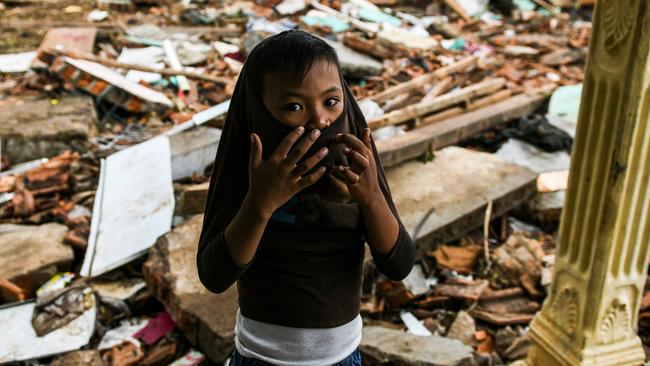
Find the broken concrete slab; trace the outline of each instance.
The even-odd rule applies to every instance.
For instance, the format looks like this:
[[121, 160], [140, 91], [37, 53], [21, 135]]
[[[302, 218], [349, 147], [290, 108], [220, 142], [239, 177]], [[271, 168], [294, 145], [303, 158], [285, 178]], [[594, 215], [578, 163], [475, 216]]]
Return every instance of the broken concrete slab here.
[[471, 366], [476, 365], [473, 358], [472, 348], [457, 340], [435, 336], [416, 336], [397, 330], [374, 326], [365, 326], [363, 330], [363, 334], [360, 349], [364, 364], [375, 365], [398, 365], [403, 366], [407, 365], [430, 366]]
[[206, 167], [214, 161], [221, 135], [221, 130], [216, 128], [204, 126], [201, 126], [173, 135], [169, 137], [172, 159], [172, 179], [175, 180], [181, 178], [188, 177], [195, 173], [203, 174]]
[[196, 265], [196, 249], [202, 225], [203, 216], [198, 214], [159, 239], [150, 250], [148, 259], [143, 268], [145, 279], [152, 292], [164, 305], [178, 327], [194, 345], [205, 351], [207, 356], [214, 362], [223, 363], [234, 349], [234, 332], [235, 318], [238, 305], [238, 293], [235, 285], [221, 294], [210, 293], [199, 281]]
[[48, 223], [41, 226], [5, 224], [0, 225], [0, 279], [6, 279], [15, 284], [28, 293], [34, 293], [38, 287], [44, 283], [57, 273], [68, 269], [74, 258], [73, 249], [62, 242], [68, 230], [66, 226], [55, 223]]
[[386, 170], [386, 175], [392, 191], [392, 196], [405, 226], [418, 245], [418, 256], [422, 257], [438, 243], [456, 239], [483, 225], [487, 202], [492, 201], [492, 218], [497, 217], [531, 198], [536, 192], [536, 174], [529, 169], [507, 162], [492, 154], [477, 152], [457, 147], [448, 147], [435, 153], [434, 160], [426, 163], [411, 161]]
[[2, 153], [9, 157], [12, 164], [56, 156], [67, 150], [84, 150], [88, 139], [96, 134], [96, 115], [91, 96], [67, 96], [57, 100], [45, 99], [10, 98], [0, 102], [0, 140], [2, 140]]
[[93, 301], [93, 306], [66, 325], [51, 332], [41, 337], [37, 336], [31, 324], [31, 320], [36, 302], [31, 301], [0, 309], [0, 323], [4, 329], [10, 329], [10, 332], [0, 332], [0, 363], [20, 361], [49, 356], [78, 349], [88, 343], [94, 331], [97, 312], [97, 308]]

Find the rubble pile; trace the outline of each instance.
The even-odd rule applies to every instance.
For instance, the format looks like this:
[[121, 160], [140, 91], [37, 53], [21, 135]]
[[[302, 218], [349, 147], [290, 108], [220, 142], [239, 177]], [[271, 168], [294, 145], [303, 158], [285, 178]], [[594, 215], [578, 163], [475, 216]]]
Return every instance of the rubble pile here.
[[410, 333], [417, 334], [421, 326], [426, 335], [439, 336], [460, 340], [474, 349], [477, 363], [494, 365], [506, 364], [525, 356], [529, 344], [526, 327], [540, 308], [543, 300], [548, 278], [552, 272], [552, 259], [556, 240], [551, 236], [541, 236], [529, 231], [516, 231], [517, 219], [510, 218], [514, 225], [506, 224], [507, 238], [504, 242], [490, 236], [490, 256], [485, 258], [480, 235], [476, 233], [454, 243], [439, 245], [435, 251], [430, 251], [416, 266], [413, 272], [401, 283], [381, 278], [364, 295], [361, 313], [373, 320], [373, 324], [402, 323], [402, 328]]
[[[287, 29], [304, 29], [320, 36], [336, 49], [346, 78], [373, 132], [401, 217], [418, 246], [417, 263], [409, 276], [399, 283], [382, 278], [366, 255], [361, 312], [365, 322], [361, 349], [364, 363], [382, 365], [498, 365], [525, 358], [530, 341], [527, 326], [543, 303], [552, 275], [558, 223], [563, 204], [591, 25], [593, 5], [583, 0], [576, 9], [561, 1], [401, 0], [308, 0], [211, 1], [105, 0], [77, 3], [67, 0], [0, 1], [0, 306], [0, 345], [0, 362], [109, 365], [176, 365], [223, 364], [233, 350], [237, 287], [216, 296], [199, 283], [194, 263], [212, 163], [237, 77], [249, 51], [264, 38]], [[643, 297], [638, 331], [645, 343], [650, 344], [650, 299]]]

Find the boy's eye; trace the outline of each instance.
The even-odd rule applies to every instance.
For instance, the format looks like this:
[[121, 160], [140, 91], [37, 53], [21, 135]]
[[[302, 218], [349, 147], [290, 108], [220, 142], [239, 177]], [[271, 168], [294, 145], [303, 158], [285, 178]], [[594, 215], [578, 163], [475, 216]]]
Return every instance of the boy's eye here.
[[328, 107], [332, 107], [336, 105], [339, 101], [337, 98], [330, 98], [326, 100], [325, 105]]
[[302, 106], [300, 104], [296, 103], [289, 103], [291, 104], [287, 104], [283, 109], [289, 111], [296, 112], [302, 110]]

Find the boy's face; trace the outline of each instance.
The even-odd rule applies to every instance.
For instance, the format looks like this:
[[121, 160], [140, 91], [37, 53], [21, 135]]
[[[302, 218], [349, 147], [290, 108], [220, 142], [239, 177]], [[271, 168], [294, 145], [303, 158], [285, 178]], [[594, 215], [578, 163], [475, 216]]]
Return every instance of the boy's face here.
[[264, 76], [264, 92], [262, 98], [263, 102], [272, 115], [280, 122], [292, 127], [304, 126], [307, 131], [315, 128], [322, 129], [327, 127], [341, 115], [344, 105], [343, 92], [338, 71], [335, 65], [323, 60], [315, 61], [300, 85], [291, 85], [285, 76], [278, 73], [269, 73]]

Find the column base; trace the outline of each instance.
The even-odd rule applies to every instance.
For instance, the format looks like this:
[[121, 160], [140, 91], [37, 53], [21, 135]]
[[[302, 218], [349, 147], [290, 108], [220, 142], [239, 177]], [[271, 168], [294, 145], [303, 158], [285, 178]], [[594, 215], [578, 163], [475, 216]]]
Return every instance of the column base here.
[[548, 320], [545, 314], [539, 313], [531, 324], [530, 333], [532, 345], [525, 363], [528, 366], [635, 366], [642, 365], [646, 359], [640, 340], [636, 335], [611, 344], [585, 346], [583, 349], [576, 348], [573, 337], [568, 336], [552, 322]]

